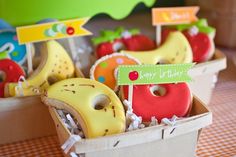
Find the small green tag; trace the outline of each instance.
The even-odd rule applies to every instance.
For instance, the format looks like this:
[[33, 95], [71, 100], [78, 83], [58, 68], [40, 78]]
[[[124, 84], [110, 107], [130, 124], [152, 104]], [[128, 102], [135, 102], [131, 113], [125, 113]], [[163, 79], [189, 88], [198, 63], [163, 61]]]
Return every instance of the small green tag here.
[[118, 67], [118, 85], [125, 85], [146, 84], [160, 84], [171, 83], [186, 82], [190, 82], [191, 78], [188, 74], [188, 70], [195, 64], [193, 63], [187, 63], [185, 64], [174, 64], [154, 65], [122, 65]]

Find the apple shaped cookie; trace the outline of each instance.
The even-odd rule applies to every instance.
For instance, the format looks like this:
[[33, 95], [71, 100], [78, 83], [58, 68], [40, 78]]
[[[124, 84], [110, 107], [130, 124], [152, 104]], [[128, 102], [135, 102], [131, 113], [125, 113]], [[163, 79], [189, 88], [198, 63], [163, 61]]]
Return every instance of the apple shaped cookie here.
[[55, 85], [50, 86], [42, 97], [42, 101], [47, 105], [55, 107], [59, 109], [63, 109], [69, 111], [77, 120], [81, 126], [86, 138], [92, 138], [124, 132], [126, 124], [125, 119], [125, 114], [123, 106], [121, 102], [115, 93], [108, 87], [103, 84], [93, 80], [82, 78], [73, 78], [71, 79], [63, 80], [54, 84]]
[[181, 32], [172, 32], [167, 38], [165, 42], [165, 43], [155, 50], [138, 52], [138, 53], [131, 51], [121, 51], [121, 53], [130, 55], [139, 60], [144, 64], [149, 64], [166, 63], [170, 63], [174, 64], [179, 63], [191, 63], [192, 61], [192, 51], [190, 46], [187, 40]]
[[117, 90], [116, 79], [116, 70], [119, 65], [131, 65], [140, 64], [140, 62], [136, 59], [128, 55], [126, 55], [118, 53], [113, 53], [115, 54], [108, 55], [103, 57], [96, 61], [90, 71], [90, 78], [94, 80], [96, 80], [106, 85], [112, 89], [116, 91]]
[[[41, 58], [41, 62], [39, 66], [26, 81], [22, 83], [22, 91], [24, 96], [37, 95], [42, 93], [44, 89], [45, 89], [51, 84], [56, 82], [57, 81], [72, 77], [74, 76], [74, 73], [75, 69], [72, 61], [67, 53], [63, 47], [57, 42], [53, 40], [43, 43], [43, 45], [41, 51], [42, 55]], [[6, 89], [5, 95], [8, 96], [18, 96], [16, 90], [15, 90], [18, 85], [19, 84], [13, 83], [9, 83], [11, 84], [7, 84]]]
[[25, 74], [23, 70], [18, 64], [13, 61], [9, 59], [2, 59], [4, 60], [0, 60], [0, 98], [4, 97], [4, 87], [6, 83], [15, 82], [17, 82], [20, 77], [25, 75]]
[[[212, 57], [214, 53], [215, 47], [213, 39], [211, 39], [208, 35], [204, 33], [198, 32], [197, 27], [193, 27], [189, 29], [191, 30], [185, 31], [183, 33], [188, 40], [191, 46], [193, 53], [193, 61], [196, 62], [204, 62], [212, 58]], [[194, 30], [195, 29], [197, 30]]]
[[[135, 85], [133, 88], [133, 101], [132, 105], [133, 111], [137, 116], [141, 116], [144, 122], [149, 122], [151, 121], [151, 117], [155, 116], [155, 118], [157, 118], [159, 122], [164, 118], [170, 118], [175, 115], [179, 117], [183, 117], [187, 115], [190, 109], [191, 105], [192, 98], [190, 90], [187, 84], [185, 83], [180, 83], [176, 84], [171, 84], [149, 85]], [[122, 86], [121, 89], [121, 94], [122, 100], [128, 100], [128, 86]]]

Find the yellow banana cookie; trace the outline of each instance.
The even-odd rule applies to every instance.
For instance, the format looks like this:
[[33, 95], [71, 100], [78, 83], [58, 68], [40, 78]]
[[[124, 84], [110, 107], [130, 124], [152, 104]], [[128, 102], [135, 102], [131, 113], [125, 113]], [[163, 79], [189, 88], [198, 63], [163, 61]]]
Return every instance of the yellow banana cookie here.
[[120, 133], [125, 131], [125, 125], [126, 127], [125, 118], [125, 114], [124, 110], [123, 105], [120, 100], [117, 96], [110, 88], [103, 84], [94, 80], [87, 79], [83, 78], [70, 78], [72, 79], [63, 80], [54, 84], [48, 88], [44, 95], [42, 95], [42, 101], [47, 105], [55, 107], [59, 109], [64, 109], [70, 112], [77, 120], [80, 124], [84, 133], [86, 138], [93, 138], [107, 135]]
[[[73, 77], [75, 69], [73, 63], [71, 59], [63, 47], [57, 42], [53, 40], [43, 43], [41, 50], [41, 62], [39, 66], [38, 67], [27, 80], [21, 83], [21, 87], [19, 87], [19, 84], [15, 83], [10, 83], [6, 85], [5, 92], [5, 96], [7, 97], [11, 96], [28, 96], [41, 94], [43, 91], [45, 89], [51, 84], [56, 82], [57, 81]], [[19, 95], [19, 91], [21, 94]]]
[[184, 35], [180, 32], [171, 32], [166, 41], [163, 45], [158, 48], [154, 50], [148, 51], [138, 52], [126, 51], [122, 51], [122, 53], [130, 55], [136, 58], [144, 64], [148, 64], [167, 63], [171, 64], [184, 63], [191, 63], [192, 61], [192, 51], [188, 41], [187, 40]]

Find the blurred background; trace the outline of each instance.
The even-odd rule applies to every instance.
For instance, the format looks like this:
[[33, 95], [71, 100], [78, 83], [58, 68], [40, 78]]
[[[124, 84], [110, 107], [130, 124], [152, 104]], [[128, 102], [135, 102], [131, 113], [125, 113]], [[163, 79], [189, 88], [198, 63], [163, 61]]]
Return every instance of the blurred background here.
[[[226, 1], [218, 0], [157, 0], [156, 4], [153, 6], [155, 7], [182, 6], [186, 5], [191, 6], [196, 6], [194, 5], [200, 6], [200, 10], [198, 14], [199, 17], [207, 18], [210, 25], [216, 28], [217, 32], [216, 34], [215, 41], [216, 45], [232, 48], [236, 48], [236, 0], [224, 0]], [[149, 10], [143, 4], [139, 4], [141, 5], [137, 6], [134, 12], [138, 12], [146, 10]]]

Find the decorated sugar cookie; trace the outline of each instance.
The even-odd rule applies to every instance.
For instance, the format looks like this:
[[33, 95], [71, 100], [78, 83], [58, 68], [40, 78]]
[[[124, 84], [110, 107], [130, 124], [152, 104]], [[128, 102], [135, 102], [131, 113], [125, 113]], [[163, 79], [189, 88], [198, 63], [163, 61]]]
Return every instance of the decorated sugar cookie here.
[[[74, 75], [74, 66], [72, 61], [67, 53], [63, 47], [57, 42], [53, 40], [43, 43], [43, 45], [41, 51], [41, 62], [37, 69], [33, 72], [33, 73], [26, 81], [22, 83], [21, 87], [19, 87], [19, 84], [13, 83], [7, 84], [5, 95], [8, 96], [20, 96], [16, 93], [22, 93], [20, 94], [24, 96], [37, 95], [42, 93], [44, 89], [46, 89], [49, 85], [61, 80], [75, 76]], [[20, 91], [16, 91], [17, 88]]]
[[215, 29], [209, 26], [208, 25], [206, 19], [200, 19], [199, 21], [189, 24], [184, 24], [175, 26], [171, 28], [167, 28], [162, 31], [162, 38], [164, 42], [167, 37], [168, 37], [169, 33], [177, 30], [182, 31], [183, 35], [184, 34], [191, 46], [193, 54], [193, 62], [204, 62], [211, 59], [213, 57], [215, 49], [214, 41], [215, 33]]
[[0, 59], [3, 59], [8, 58], [16, 62], [21, 65], [25, 62], [26, 58], [26, 49], [25, 45], [19, 45], [18, 42], [17, 36], [15, 31], [13, 30], [1, 30], [0, 33]]
[[113, 31], [107, 30], [101, 31], [100, 36], [93, 39], [94, 44], [97, 45], [96, 50], [96, 56], [99, 58], [103, 57], [103, 56], [111, 54], [120, 50], [140, 51], [144, 51], [151, 50], [156, 48], [156, 45], [154, 41], [145, 35], [141, 34], [139, 30], [136, 29], [126, 30], [120, 26]]
[[106, 85], [112, 89], [115, 90], [117, 90], [116, 79], [116, 68], [120, 65], [129, 65], [140, 64], [140, 62], [136, 59], [128, 55], [126, 55], [118, 53], [113, 53], [115, 54], [108, 55], [103, 57], [96, 61], [90, 71], [90, 78], [98, 81]]
[[[190, 90], [187, 84], [185, 83], [179, 83], [177, 84], [171, 84], [149, 85], [135, 85], [133, 88], [133, 103], [132, 105], [133, 111], [137, 116], [141, 116], [144, 122], [149, 122], [151, 121], [151, 117], [155, 116], [155, 118], [157, 118], [159, 122], [164, 118], [170, 118], [174, 115], [179, 116], [177, 117], [182, 117], [187, 115], [189, 110], [190, 110], [192, 98]], [[121, 94], [123, 101], [124, 99], [128, 100], [128, 86], [122, 86], [121, 90]]]
[[191, 63], [192, 61], [192, 51], [190, 46], [187, 40], [181, 32], [172, 32], [167, 38], [164, 44], [162, 45], [158, 48], [154, 50], [148, 51], [143, 51], [138, 53], [131, 51], [121, 51], [121, 53], [130, 55], [136, 58], [142, 62], [144, 64], [149, 64], [168, 63], [172, 64], [183, 63]]
[[6, 83], [15, 82], [17, 82], [20, 77], [25, 75], [25, 74], [23, 70], [18, 64], [13, 61], [9, 59], [4, 59], [0, 60], [0, 98], [3, 97], [4, 97], [4, 87]]
[[[215, 47], [213, 39], [209, 38], [211, 37], [203, 33], [199, 32], [197, 27], [192, 27], [190, 30], [186, 31], [183, 32], [186, 37], [188, 40], [191, 46], [193, 53], [193, 61], [196, 62], [203, 62], [207, 61], [211, 59], [214, 53], [215, 49]], [[194, 30], [195, 29], [197, 30]]]
[[92, 138], [114, 134], [120, 133], [125, 131], [126, 122], [125, 121], [125, 114], [123, 106], [121, 102], [115, 93], [109, 88], [101, 83], [94, 80], [87, 79], [81, 78], [73, 78], [58, 82], [53, 85], [49, 87], [42, 98], [43, 102], [48, 105], [51, 106], [69, 111], [77, 120], [81, 126], [86, 138]]

